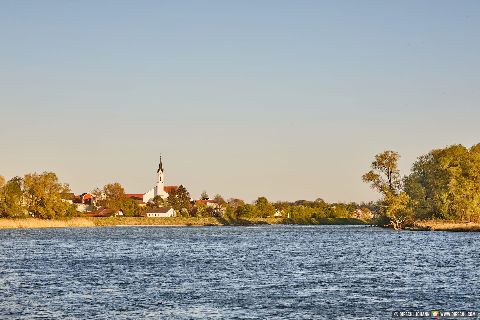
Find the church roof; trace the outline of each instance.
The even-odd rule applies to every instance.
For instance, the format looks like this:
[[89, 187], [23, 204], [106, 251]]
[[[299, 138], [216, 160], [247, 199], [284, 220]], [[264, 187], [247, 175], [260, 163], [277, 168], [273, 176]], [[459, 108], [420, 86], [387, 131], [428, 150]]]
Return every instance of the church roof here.
[[170, 193], [174, 191], [178, 190], [179, 186], [164, 186], [164, 191], [168, 193]]
[[143, 199], [143, 195], [145, 194], [126, 194], [128, 198], [136, 198]]

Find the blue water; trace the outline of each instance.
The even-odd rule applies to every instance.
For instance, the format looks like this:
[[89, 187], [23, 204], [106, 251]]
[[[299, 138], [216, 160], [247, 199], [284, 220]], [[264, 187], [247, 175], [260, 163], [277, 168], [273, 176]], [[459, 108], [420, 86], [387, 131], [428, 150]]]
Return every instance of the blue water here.
[[0, 319], [290, 319], [389, 319], [393, 310], [471, 309], [480, 311], [480, 233], [401, 232], [362, 226], [263, 226], [257, 227], [149, 227], [0, 230]]

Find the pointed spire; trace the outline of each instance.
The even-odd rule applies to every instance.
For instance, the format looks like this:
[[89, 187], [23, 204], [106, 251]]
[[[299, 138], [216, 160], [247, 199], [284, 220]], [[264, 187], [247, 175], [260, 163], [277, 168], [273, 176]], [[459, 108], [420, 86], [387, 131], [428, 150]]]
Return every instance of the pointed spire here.
[[158, 174], [161, 170], [163, 173], [163, 167], [161, 154], [160, 153], [159, 166], [159, 168], [158, 168], [157, 172]]

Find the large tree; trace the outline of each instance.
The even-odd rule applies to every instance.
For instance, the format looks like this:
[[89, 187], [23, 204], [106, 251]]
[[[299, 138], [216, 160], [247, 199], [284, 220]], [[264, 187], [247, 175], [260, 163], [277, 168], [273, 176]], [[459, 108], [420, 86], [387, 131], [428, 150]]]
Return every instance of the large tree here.
[[107, 207], [111, 209], [116, 210], [122, 209], [125, 203], [128, 199], [128, 198], [123, 187], [122, 187], [120, 183], [116, 182], [115, 183], [111, 183], [104, 186], [103, 191], [103, 193], [105, 197], [105, 203]]
[[258, 216], [263, 217], [270, 217], [274, 215], [276, 210], [274, 206], [270, 203], [266, 197], [259, 197], [255, 202], [255, 208], [258, 215]]
[[23, 205], [23, 179], [19, 177], [14, 177], [1, 187], [0, 188], [0, 217], [20, 217], [25, 216], [26, 211]]
[[220, 194], [216, 194], [213, 200], [214, 200], [216, 204], [220, 206], [224, 206], [226, 205], [226, 201], [225, 200]]
[[391, 226], [395, 229], [402, 229], [411, 218], [411, 211], [408, 206], [409, 202], [409, 197], [402, 189], [402, 182], [398, 166], [398, 161], [400, 157], [398, 153], [394, 151], [386, 151], [376, 155], [374, 160], [371, 165], [371, 170], [362, 176], [363, 182], [370, 183], [372, 188], [380, 192], [382, 196], [382, 213], [389, 219]]
[[141, 212], [140, 208], [136, 201], [132, 199], [127, 196], [123, 187], [120, 183], [116, 182], [105, 185], [100, 195], [105, 199], [99, 203], [103, 202], [105, 206], [116, 211], [121, 209], [126, 216], [138, 216]]
[[182, 185], [180, 185], [178, 189], [175, 190], [170, 193], [167, 199], [167, 203], [175, 210], [179, 213], [185, 216], [185, 215], [189, 215], [189, 214], [192, 209], [191, 198], [189, 193], [187, 189]]
[[24, 191], [23, 195], [24, 203], [28, 211], [36, 217], [49, 219], [62, 218], [74, 215], [76, 212], [75, 206], [64, 199], [65, 195], [71, 192], [68, 185], [63, 183], [60, 183], [56, 174], [52, 172], [45, 172], [41, 174], [34, 173], [25, 175], [24, 179], [23, 179]]
[[480, 220], [480, 144], [468, 149], [461, 145], [454, 145], [446, 148], [433, 150], [427, 154], [420, 157], [413, 165], [412, 172], [405, 180], [405, 190], [411, 198], [416, 217], [420, 219], [429, 219], [434, 218], [473, 221]]

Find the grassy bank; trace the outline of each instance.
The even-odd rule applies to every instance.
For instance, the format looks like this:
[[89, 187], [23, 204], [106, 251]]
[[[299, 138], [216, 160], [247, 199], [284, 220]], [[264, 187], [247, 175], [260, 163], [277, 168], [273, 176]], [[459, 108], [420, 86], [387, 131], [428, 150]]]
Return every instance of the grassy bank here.
[[473, 231], [480, 232], [480, 223], [468, 222], [460, 222], [440, 220], [429, 220], [425, 221], [415, 222], [415, 230], [440, 231], [463, 232], [468, 232]]
[[80, 227], [95, 227], [95, 222], [88, 218], [75, 218], [63, 220], [49, 220], [33, 218], [10, 219], [6, 218], [0, 218], [0, 228], [45, 228], [57, 228]]
[[0, 229], [4, 228], [56, 228], [79, 227], [118, 226], [220, 226], [224, 225], [237, 226], [260, 225], [285, 224], [315, 224], [338, 225], [366, 224], [360, 220], [340, 218], [334, 219], [324, 219], [307, 223], [296, 223], [288, 219], [276, 218], [247, 218], [232, 220], [211, 217], [201, 218], [191, 217], [187, 218], [183, 217], [159, 218], [133, 217], [81, 217], [62, 220], [48, 220], [32, 218], [14, 219], [0, 218]]
[[191, 217], [187, 218], [183, 217], [154, 218], [141, 217], [107, 217], [103, 218], [90, 218], [96, 226], [165, 226], [217, 226], [222, 225], [217, 219], [212, 217], [200, 218]]

